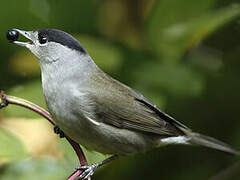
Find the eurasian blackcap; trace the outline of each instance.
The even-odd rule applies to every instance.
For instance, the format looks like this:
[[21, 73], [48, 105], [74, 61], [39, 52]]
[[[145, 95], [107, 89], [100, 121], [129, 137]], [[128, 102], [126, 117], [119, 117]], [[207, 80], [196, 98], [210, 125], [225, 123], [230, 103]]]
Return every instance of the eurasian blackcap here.
[[[240, 153], [227, 145], [213, 138], [192, 132], [192, 130], [165, 113], [141, 94], [111, 77], [102, 71], [95, 63], [78, 41], [68, 34], [62, 31], [54, 29], [46, 29], [34, 31], [25, 31], [17, 29], [8, 31], [7, 36], [10, 41], [16, 44], [28, 48], [38, 59], [41, 68], [42, 86], [48, 108], [52, 116], [61, 130], [77, 142], [89, 149], [97, 151], [105, 154], [124, 155], [145, 151], [168, 144], [194, 144], [201, 145], [236, 155]], [[98, 163], [87, 167], [82, 167], [85, 171], [80, 178], [87, 178], [92, 175], [95, 169], [104, 163], [109, 161], [114, 158], [110, 158], [102, 163]], [[29, 40], [29, 42], [21, 42], [17, 41], [19, 32]]]

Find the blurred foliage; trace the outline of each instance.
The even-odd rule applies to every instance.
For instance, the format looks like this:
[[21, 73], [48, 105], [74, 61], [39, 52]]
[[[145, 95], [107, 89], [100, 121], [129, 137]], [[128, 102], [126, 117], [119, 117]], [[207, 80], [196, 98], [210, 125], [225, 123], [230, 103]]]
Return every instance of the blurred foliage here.
[[[40, 71], [36, 58], [25, 49], [8, 43], [5, 36], [8, 29], [15, 28], [30, 30], [49, 28], [55, 28], [63, 30], [74, 35], [86, 49], [100, 67], [112, 76], [138, 90], [164, 110], [187, 125], [195, 130], [222, 140], [235, 147], [240, 147], [239, 116], [240, 86], [239, 82], [240, 72], [240, 23], [240, 6], [236, 3], [240, 0], [203, 0], [199, 1], [185, 0], [90, 0], [86, 1], [30, 0], [2, 0], [0, 8], [0, 45], [1, 49], [0, 68], [0, 89], [4, 89], [9, 94], [27, 99], [46, 108], [41, 88]], [[78, 163], [77, 158], [69, 144], [64, 140], [60, 140], [54, 134], [51, 126], [37, 114], [16, 106], [10, 106], [0, 112], [0, 179], [9, 180], [14, 179], [18, 180], [39, 179], [53, 180], [64, 179], [73, 172]], [[94, 179], [136, 179], [140, 180], [151, 179], [173, 180], [208, 179], [233, 164], [237, 159], [209, 149], [198, 147], [170, 146], [152, 150], [147, 153], [121, 158], [99, 169], [95, 175]], [[84, 150], [90, 163], [102, 161], [107, 156]], [[226, 179], [239, 179], [240, 174], [232, 173]]]
[[0, 151], [1, 163], [15, 160], [23, 157], [26, 156], [26, 152], [25, 152], [23, 144], [15, 137], [9, 133], [2, 129], [0, 129], [0, 141], [2, 145], [4, 144], [4, 147], [1, 148]]

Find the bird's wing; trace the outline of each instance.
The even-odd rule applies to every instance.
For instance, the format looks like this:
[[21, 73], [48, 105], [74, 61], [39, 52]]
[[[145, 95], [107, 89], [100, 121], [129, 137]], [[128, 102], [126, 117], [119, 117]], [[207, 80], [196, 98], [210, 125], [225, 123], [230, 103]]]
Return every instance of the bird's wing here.
[[[147, 99], [142, 95], [122, 84], [117, 90], [117, 94], [115, 88], [115, 92], [116, 93], [112, 92], [104, 93], [108, 90], [104, 89], [102, 92], [98, 90], [98, 94], [91, 93], [91, 98], [95, 105], [95, 118], [98, 122], [102, 122], [116, 127], [125, 129], [129, 129], [146, 133], [150, 133], [159, 135], [164, 136], [170, 136], [183, 135], [185, 130], [189, 129], [186, 126], [177, 121], [173, 118], [161, 111], [157, 106], [153, 104]], [[113, 94], [115, 95], [113, 98]]]

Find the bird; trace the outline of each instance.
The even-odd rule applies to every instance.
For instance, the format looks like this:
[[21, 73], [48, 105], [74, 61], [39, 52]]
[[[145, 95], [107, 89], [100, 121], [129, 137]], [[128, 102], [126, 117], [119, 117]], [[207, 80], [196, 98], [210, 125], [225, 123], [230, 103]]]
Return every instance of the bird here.
[[[71, 35], [63, 31], [55, 29], [45, 29], [30, 31], [26, 31], [18, 29], [12, 29], [7, 32], [7, 39], [13, 43], [27, 48], [37, 57], [41, 71], [42, 88], [46, 103], [51, 115], [60, 129], [75, 141], [90, 150], [93, 150], [105, 154], [111, 154], [112, 156], [104, 161], [87, 166], [82, 166], [78, 168], [85, 170], [78, 179], [86, 179], [91, 176], [98, 167], [117, 158], [117, 157], [147, 151], [151, 149], [160, 147], [171, 144], [200, 145], [234, 155], [240, 155], [239, 151], [232, 148], [228, 145], [211, 137], [194, 132], [190, 128], [164, 112], [142, 94], [113, 78], [100, 69], [80, 43]], [[19, 34], [28, 39], [28, 42], [18, 41]]]

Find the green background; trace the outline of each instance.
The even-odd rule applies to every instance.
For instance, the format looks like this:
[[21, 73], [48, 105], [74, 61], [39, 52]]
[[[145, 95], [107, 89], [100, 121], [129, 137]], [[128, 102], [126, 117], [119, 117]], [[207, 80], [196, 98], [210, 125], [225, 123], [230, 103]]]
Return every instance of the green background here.
[[[4, 90], [9, 94], [24, 98], [45, 107], [40, 80], [40, 71], [36, 59], [26, 49], [9, 43], [6, 39], [7, 29], [16, 28], [27, 30], [50, 28], [60, 29], [69, 33], [78, 39], [100, 67], [112, 76], [142, 93], [169, 114], [196, 131], [219, 139], [240, 149], [240, 124], [239, 117], [240, 85], [240, 11], [239, 0], [201, 0], [197, 1], [189, 0], [72, 0], [65, 1], [54, 0], [2, 0], [0, 8], [0, 89]], [[240, 179], [240, 171], [239, 158], [230, 156], [220, 152], [201, 147], [182, 146], [178, 145], [154, 149], [146, 153], [123, 157], [99, 169], [94, 175], [93, 179], [112, 179], [116, 180], [129, 179], [145, 180], [150, 179], [172, 180], [209, 179], [228, 168], [234, 170], [221, 179]], [[46, 179], [52, 180], [66, 179], [77, 165], [77, 158], [68, 144], [63, 140], [57, 139], [57, 150], [63, 156], [47, 155], [34, 156], [28, 152], [22, 140], [11, 131], [11, 125], [7, 129], [1, 128], [1, 123], [11, 119], [14, 123], [20, 118], [37, 121], [38, 115], [18, 107], [10, 106], [4, 110], [0, 110], [0, 179], [8, 180], [17, 179], [21, 180]], [[90, 162], [97, 162], [103, 159], [102, 155], [87, 151], [87, 156]], [[42, 129], [36, 128], [40, 134]], [[50, 136], [56, 136], [53, 132]]]

